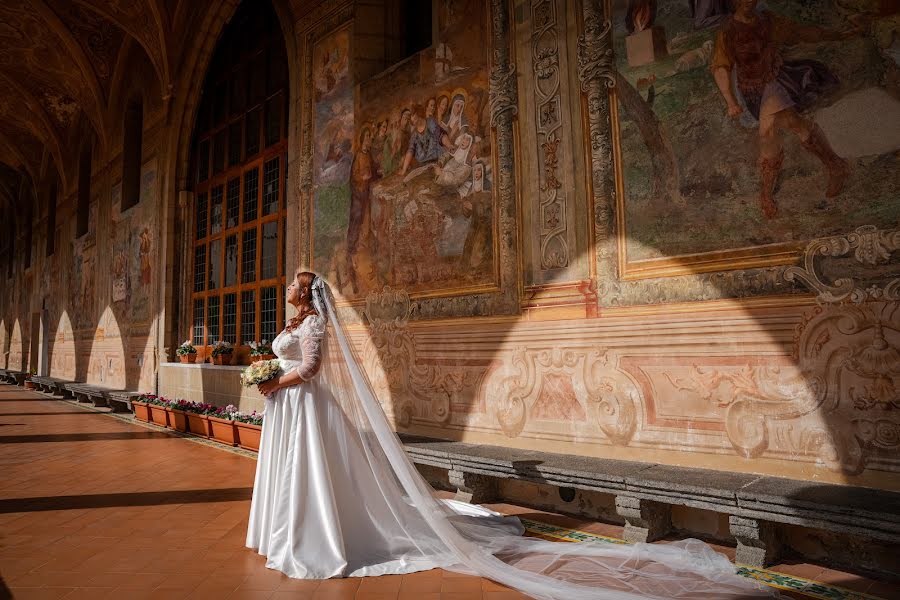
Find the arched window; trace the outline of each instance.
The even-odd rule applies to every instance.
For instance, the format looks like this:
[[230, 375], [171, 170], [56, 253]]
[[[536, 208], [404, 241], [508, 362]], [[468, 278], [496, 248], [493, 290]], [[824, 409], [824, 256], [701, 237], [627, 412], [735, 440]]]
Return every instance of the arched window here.
[[284, 320], [285, 255], [284, 248], [286, 220], [285, 183], [287, 115], [287, 57], [282, 31], [272, 8], [263, 2], [243, 2], [219, 42], [206, 77], [196, 123], [193, 151], [195, 199], [192, 291], [192, 338], [194, 345], [209, 345], [222, 340], [238, 345], [274, 338]]
[[123, 127], [123, 133], [121, 207], [123, 211], [137, 204], [140, 198], [140, 175], [142, 155], [143, 115], [143, 105], [141, 97], [137, 96], [129, 101], [125, 113]]
[[78, 171], [77, 203], [76, 220], [76, 238], [80, 237], [88, 232], [89, 225], [90, 203], [90, 191], [92, 166], [91, 143], [85, 143], [79, 156]]

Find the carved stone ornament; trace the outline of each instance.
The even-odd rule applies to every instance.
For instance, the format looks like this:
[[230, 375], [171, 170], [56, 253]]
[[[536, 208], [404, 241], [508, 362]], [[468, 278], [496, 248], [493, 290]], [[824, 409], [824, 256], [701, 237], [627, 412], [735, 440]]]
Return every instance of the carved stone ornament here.
[[501, 366], [490, 375], [483, 388], [485, 403], [504, 433], [510, 437], [517, 437], [526, 432], [533, 421], [540, 420], [542, 424], [534, 426], [537, 431], [544, 431], [548, 420], [558, 421], [568, 434], [579, 439], [604, 439], [610, 444], [623, 446], [630, 442], [637, 428], [637, 407], [643, 404], [642, 395], [630, 376], [618, 369], [616, 362], [607, 351], [593, 348], [555, 348], [548, 350], [534, 350], [518, 346]]
[[471, 393], [477, 382], [474, 374], [433, 365], [417, 365], [417, 351], [414, 337], [408, 326], [410, 317], [416, 312], [416, 306], [405, 291], [386, 288], [367, 297], [364, 313], [370, 327], [362, 351], [362, 363], [377, 396], [383, 404], [386, 413], [399, 427], [409, 427], [414, 420], [430, 424], [444, 424], [450, 419], [451, 404], [462, 392]]

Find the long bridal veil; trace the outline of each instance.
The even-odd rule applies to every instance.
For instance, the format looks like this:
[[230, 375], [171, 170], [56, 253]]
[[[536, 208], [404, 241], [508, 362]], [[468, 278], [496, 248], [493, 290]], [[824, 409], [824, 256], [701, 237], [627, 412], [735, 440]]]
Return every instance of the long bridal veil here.
[[317, 276], [312, 288], [315, 308], [328, 322], [318, 386], [329, 390], [359, 437], [345, 442], [361, 447], [387, 504], [409, 538], [403, 542], [415, 546], [417, 556], [409, 558], [441, 565], [444, 569], [486, 577], [541, 600], [618, 600], [635, 598], [674, 599], [727, 599], [779, 596], [774, 590], [735, 574], [733, 564], [698, 539], [662, 545], [642, 544], [627, 545], [596, 542], [562, 543], [521, 536], [522, 528], [512, 519], [466, 515], [439, 499], [411, 462], [375, 396], [340, 323], [329, 287]]

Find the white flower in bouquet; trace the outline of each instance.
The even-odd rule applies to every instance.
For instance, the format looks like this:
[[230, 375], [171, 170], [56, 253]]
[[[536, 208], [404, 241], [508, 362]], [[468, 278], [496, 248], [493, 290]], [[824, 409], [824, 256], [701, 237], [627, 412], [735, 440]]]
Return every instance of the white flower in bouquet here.
[[241, 384], [245, 387], [251, 387], [259, 384], [274, 378], [280, 373], [281, 369], [279, 359], [256, 361], [241, 372]]

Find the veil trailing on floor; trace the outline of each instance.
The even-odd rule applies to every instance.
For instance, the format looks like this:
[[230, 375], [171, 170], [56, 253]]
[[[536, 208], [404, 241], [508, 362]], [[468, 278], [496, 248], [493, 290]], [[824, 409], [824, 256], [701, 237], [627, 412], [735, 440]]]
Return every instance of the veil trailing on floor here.
[[377, 504], [385, 503], [407, 537], [403, 559], [413, 563], [434, 563], [446, 569], [485, 577], [541, 600], [620, 600], [633, 598], [678, 599], [732, 599], [758, 597], [778, 597], [777, 593], [757, 582], [736, 575], [730, 561], [697, 539], [662, 545], [642, 544], [627, 545], [596, 542], [566, 543], [523, 537], [523, 528], [517, 519], [441, 500], [411, 462], [382, 409], [342, 327], [329, 288], [319, 276], [313, 282], [313, 301], [317, 312], [328, 320], [318, 387], [329, 390], [359, 438], [342, 442], [361, 446], [383, 496]]

